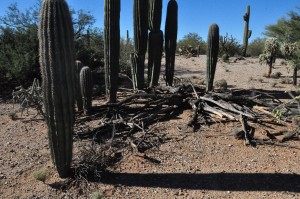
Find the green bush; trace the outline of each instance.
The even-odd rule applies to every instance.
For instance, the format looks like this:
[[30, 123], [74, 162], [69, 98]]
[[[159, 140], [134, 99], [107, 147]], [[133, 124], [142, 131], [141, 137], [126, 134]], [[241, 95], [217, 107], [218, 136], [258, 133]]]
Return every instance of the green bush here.
[[252, 57], [257, 57], [261, 54], [263, 54], [265, 42], [265, 39], [261, 38], [257, 38], [255, 39], [251, 42], [250, 43], [248, 46], [247, 50], [247, 54]]

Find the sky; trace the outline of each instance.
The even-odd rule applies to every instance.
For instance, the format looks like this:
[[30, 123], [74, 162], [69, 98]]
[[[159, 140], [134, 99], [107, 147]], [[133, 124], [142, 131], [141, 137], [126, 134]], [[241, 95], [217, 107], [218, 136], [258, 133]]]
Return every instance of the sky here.
[[[206, 40], [209, 27], [212, 23], [217, 23], [219, 26], [221, 36], [226, 34], [234, 36], [239, 42], [242, 42], [244, 24], [243, 17], [246, 10], [246, 6], [250, 5], [251, 9], [249, 27], [252, 31], [252, 35], [250, 41], [258, 37], [266, 37], [262, 34], [265, 30], [265, 25], [276, 24], [277, 20], [284, 16], [287, 16], [288, 11], [300, 11], [295, 8], [300, 6], [300, 0], [177, 0], [178, 4], [178, 40], [189, 33], [196, 33], [204, 39], [202, 40]], [[70, 8], [77, 10], [82, 9], [90, 12], [96, 19], [95, 27], [103, 28], [104, 4], [104, 0], [66, 0]], [[120, 20], [121, 30], [121, 36], [126, 37], [126, 30], [129, 30], [130, 37], [133, 37], [133, 14], [132, 10], [133, 4], [133, 0], [121, 0], [121, 16]], [[0, 0], [0, 17], [4, 14], [10, 4], [17, 2], [19, 9], [23, 10], [29, 8], [35, 4], [36, 0]], [[167, 6], [168, 0], [163, 0], [163, 11], [161, 29], [164, 30]]]

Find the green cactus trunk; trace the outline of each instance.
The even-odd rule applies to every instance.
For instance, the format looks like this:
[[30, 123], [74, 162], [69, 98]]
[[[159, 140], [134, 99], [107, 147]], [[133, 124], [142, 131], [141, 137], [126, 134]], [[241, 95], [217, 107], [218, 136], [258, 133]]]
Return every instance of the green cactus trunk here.
[[165, 45], [166, 61], [165, 68], [166, 84], [172, 87], [174, 75], [175, 61], [175, 55], [177, 43], [178, 20], [178, 5], [176, 1], [177, 0], [170, 0], [167, 7], [167, 13], [165, 27]]
[[74, 42], [74, 34], [71, 17], [68, 6], [64, 0], [44, 0], [41, 7], [39, 28], [38, 32], [39, 38], [39, 51], [41, 70], [43, 80], [44, 102], [48, 132], [49, 143], [52, 160], [57, 170], [60, 177], [64, 178], [70, 176], [70, 167], [72, 159], [72, 139], [74, 120], [75, 86], [75, 65]]
[[80, 72], [80, 88], [83, 101], [83, 106], [85, 114], [90, 114], [92, 111], [92, 93], [93, 87], [92, 78], [92, 74], [90, 68], [87, 66], [86, 66], [82, 68]]
[[116, 93], [117, 95], [118, 83], [119, 64], [120, 50], [120, 0], [105, 0], [105, 9], [104, 32], [104, 48], [105, 68], [105, 75], [106, 93], [110, 101], [108, 102], [115, 103], [117, 99]]
[[252, 32], [252, 30], [249, 30], [249, 26], [250, 14], [250, 5], [248, 5], [246, 11], [246, 12], [243, 17], [244, 21], [245, 21], [244, 26], [243, 44], [243, 56], [245, 57], [247, 54], [248, 40], [251, 36]]
[[134, 20], [134, 45], [135, 49], [134, 56], [130, 56], [132, 57], [132, 71], [135, 71], [135, 73], [131, 75], [136, 77], [131, 78], [133, 79], [133, 85], [134, 89], [143, 89], [144, 87], [144, 81], [145, 59], [145, 54], [147, 50], [148, 32], [148, 3], [149, 2], [145, 3], [145, 0], [134, 0], [134, 9], [133, 7], [134, 13], [133, 12]]
[[206, 91], [210, 91], [213, 89], [213, 85], [216, 68], [217, 63], [218, 59], [219, 43], [219, 28], [217, 24], [212, 24], [209, 29], [207, 43], [207, 58], [206, 77]]
[[158, 85], [158, 83], [161, 67], [161, 62], [163, 47], [163, 33], [160, 29], [162, 12], [162, 0], [149, 0], [149, 9], [148, 18], [149, 26], [150, 34], [149, 32], [148, 53], [148, 83], [149, 87], [153, 87]]
[[153, 87], [158, 85], [159, 78], [161, 67], [161, 62], [163, 47], [163, 32], [161, 31], [157, 31], [159, 32], [150, 32], [149, 34], [149, 38], [148, 63], [148, 77], [149, 87]]
[[79, 75], [81, 70], [83, 66], [84, 65], [80, 62], [82, 61], [77, 60], [75, 63], [75, 84], [76, 88], [75, 89], [76, 103], [78, 111], [82, 111], [83, 109], [83, 104], [81, 92], [79, 92], [80, 90], [80, 80]]

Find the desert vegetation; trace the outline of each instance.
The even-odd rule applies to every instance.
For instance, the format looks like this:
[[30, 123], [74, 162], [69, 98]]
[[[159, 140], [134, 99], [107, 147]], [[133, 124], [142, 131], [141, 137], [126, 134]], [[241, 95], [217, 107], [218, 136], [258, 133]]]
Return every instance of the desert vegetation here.
[[[43, 0], [30, 9], [21, 12], [16, 4], [9, 6], [6, 15], [0, 17], [0, 87], [0, 108], [3, 128], [0, 132], [2, 146], [1, 152], [19, 154], [14, 157], [26, 156], [27, 159], [15, 160], [13, 155], [8, 155], [2, 160], [4, 170], [0, 172], [1, 194], [10, 198], [18, 188], [17, 196], [33, 197], [32, 185], [26, 185], [27, 181], [37, 186], [37, 197], [71, 197], [75, 198], [132, 197], [137, 197], [128, 191], [137, 189], [142, 192], [146, 189], [145, 198], [154, 197], [149, 189], [157, 186], [167, 190], [161, 197], [177, 196], [184, 197], [186, 190], [191, 190], [190, 195], [197, 196], [196, 190], [222, 190], [243, 191], [260, 190], [255, 181], [267, 178], [268, 185], [263, 185], [262, 191], [272, 191], [274, 197], [286, 197], [288, 192], [299, 194], [300, 186], [294, 182], [299, 180], [299, 165], [296, 160], [300, 150], [299, 141], [300, 99], [297, 73], [300, 67], [300, 15], [296, 12], [288, 13], [289, 18], [282, 18], [274, 25], [267, 26], [265, 34], [269, 38], [256, 38], [251, 41], [250, 4], [246, 8], [246, 12], [241, 17], [244, 21], [243, 43], [229, 33], [220, 36], [218, 23], [213, 23], [207, 28], [208, 34], [206, 42], [198, 33], [189, 33], [178, 40], [178, 4], [176, 0], [169, 0], [166, 8], [162, 7], [163, 0], [133, 0], [133, 38], [120, 36], [120, 22], [121, 0], [104, 0], [104, 29], [94, 28], [95, 18], [87, 11], [70, 9], [65, 0]], [[278, 152], [280, 158], [290, 161], [293, 167], [274, 159], [270, 149]], [[244, 171], [250, 164], [255, 166], [254, 170], [261, 175], [251, 174], [253, 179]], [[217, 158], [223, 164], [215, 170], [210, 170]], [[247, 182], [241, 190], [231, 181]], [[264, 75], [259, 72], [265, 65], [269, 68]], [[20, 181], [14, 184], [10, 172]], [[172, 160], [172, 153], [181, 155]], [[283, 183], [273, 182], [281, 177]], [[165, 20], [165, 27], [161, 27], [161, 20]], [[221, 186], [215, 178], [222, 178]], [[167, 18], [162, 19], [163, 8]], [[245, 164], [244, 168], [231, 169]], [[278, 166], [279, 173], [271, 168]], [[219, 170], [223, 165], [228, 171]], [[179, 179], [192, 182], [181, 183]], [[194, 173], [188, 174], [187, 167]], [[21, 154], [23, 147], [26, 155]], [[207, 178], [205, 172], [211, 172]], [[221, 197], [217, 192], [214, 197]], [[201, 163], [202, 169], [196, 166]], [[204, 185], [207, 179], [209, 185]], [[35, 153], [32, 148], [37, 148]]]

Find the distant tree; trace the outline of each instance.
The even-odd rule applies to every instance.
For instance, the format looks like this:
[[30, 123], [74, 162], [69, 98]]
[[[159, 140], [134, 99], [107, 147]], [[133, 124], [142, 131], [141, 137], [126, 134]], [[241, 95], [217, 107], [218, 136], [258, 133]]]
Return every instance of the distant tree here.
[[265, 41], [267, 39], [263, 38], [257, 38], [255, 39], [249, 43], [248, 47], [247, 52], [251, 57], [256, 57], [263, 53], [264, 49]]
[[241, 46], [237, 40], [237, 39], [232, 36], [233, 35], [229, 36], [227, 32], [225, 36], [220, 36], [219, 43], [220, 43], [219, 54], [221, 56], [225, 54], [229, 55], [227, 56], [232, 56], [241, 54], [242, 51]]
[[205, 54], [206, 52], [206, 42], [202, 39], [201, 35], [200, 37], [197, 33], [189, 33], [186, 35], [184, 35], [182, 39], [177, 42], [177, 48], [190, 47], [196, 50], [200, 47], [200, 54]]
[[[30, 8], [23, 11], [19, 10], [17, 3], [9, 5], [6, 12], [3, 16], [0, 16], [0, 85], [9, 84], [13, 86], [21, 84], [25, 86], [32, 82], [34, 78], [40, 78], [40, 72], [38, 58], [38, 50], [37, 27], [39, 19], [39, 11], [42, 0], [38, 0], [36, 4]], [[103, 35], [102, 31], [93, 27], [95, 19], [90, 13], [82, 10], [74, 11], [73, 9], [73, 21], [75, 36], [75, 42], [77, 59], [81, 59], [84, 65], [88, 65], [92, 68], [103, 65], [103, 40]]]
[[[294, 12], [296, 11], [292, 11], [288, 13], [288, 17], [283, 17], [278, 20], [276, 24], [266, 26], [266, 31], [264, 34], [270, 37], [274, 37], [278, 39], [281, 42], [286, 42], [290, 43], [299, 42], [300, 40], [300, 33], [299, 35], [300, 29], [300, 13]], [[297, 10], [300, 11], [300, 8]]]

